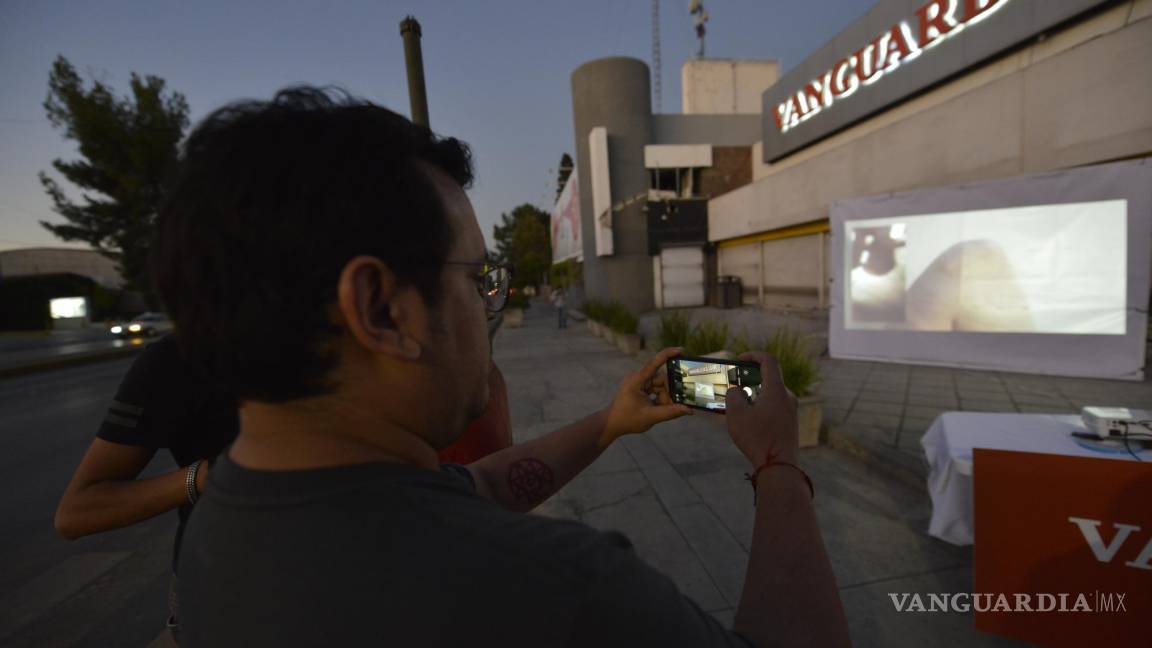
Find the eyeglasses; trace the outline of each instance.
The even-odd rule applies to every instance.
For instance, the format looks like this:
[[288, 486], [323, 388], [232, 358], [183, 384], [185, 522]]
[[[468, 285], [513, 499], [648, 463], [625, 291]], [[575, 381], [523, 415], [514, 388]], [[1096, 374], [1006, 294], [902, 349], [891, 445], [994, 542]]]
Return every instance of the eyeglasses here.
[[470, 277], [476, 282], [478, 291], [485, 303], [486, 310], [490, 313], [496, 313], [502, 311], [507, 303], [512, 272], [511, 266], [471, 262], [445, 262], [445, 265], [460, 265], [477, 267], [481, 270], [476, 273], [470, 273]]

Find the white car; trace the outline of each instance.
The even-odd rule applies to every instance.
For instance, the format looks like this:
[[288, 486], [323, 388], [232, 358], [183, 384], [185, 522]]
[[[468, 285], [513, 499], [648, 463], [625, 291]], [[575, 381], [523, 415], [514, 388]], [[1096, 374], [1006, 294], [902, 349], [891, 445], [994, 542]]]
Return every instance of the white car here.
[[146, 312], [128, 322], [114, 325], [110, 329], [111, 333], [120, 337], [130, 337], [135, 336], [154, 337], [169, 332], [174, 329], [174, 324], [165, 314], [156, 312]]

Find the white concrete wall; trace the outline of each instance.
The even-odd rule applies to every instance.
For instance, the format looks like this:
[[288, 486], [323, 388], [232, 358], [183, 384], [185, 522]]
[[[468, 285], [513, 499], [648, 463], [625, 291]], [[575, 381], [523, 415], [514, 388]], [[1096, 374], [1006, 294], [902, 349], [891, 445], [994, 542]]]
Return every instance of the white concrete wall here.
[[55, 248], [29, 248], [8, 250], [0, 252], [0, 277], [10, 277], [62, 273], [72, 273], [89, 277], [107, 288], [120, 288], [126, 282], [116, 269], [116, 263], [94, 250]]
[[758, 114], [762, 112], [762, 93], [779, 79], [779, 62], [772, 60], [703, 59], [687, 61], [682, 67], [682, 114]]
[[759, 147], [754, 151], [754, 183], [709, 201], [709, 239], [715, 241], [827, 218], [829, 203], [843, 198], [973, 181], [1152, 154], [1152, 0], [1135, 0], [1114, 7], [1035, 44], [1012, 53], [932, 91], [773, 164], [763, 164]]

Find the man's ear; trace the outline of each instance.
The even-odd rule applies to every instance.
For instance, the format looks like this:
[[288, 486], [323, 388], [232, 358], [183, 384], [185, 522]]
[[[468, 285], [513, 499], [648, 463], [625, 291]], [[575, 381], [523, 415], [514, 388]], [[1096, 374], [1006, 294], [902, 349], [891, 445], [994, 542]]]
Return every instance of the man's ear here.
[[337, 288], [337, 307], [343, 323], [357, 342], [370, 352], [387, 354], [407, 360], [414, 360], [420, 357], [423, 347], [411, 334], [416, 296], [414, 288], [399, 286], [394, 273], [379, 258], [368, 256], [357, 256], [347, 262], [340, 275]]

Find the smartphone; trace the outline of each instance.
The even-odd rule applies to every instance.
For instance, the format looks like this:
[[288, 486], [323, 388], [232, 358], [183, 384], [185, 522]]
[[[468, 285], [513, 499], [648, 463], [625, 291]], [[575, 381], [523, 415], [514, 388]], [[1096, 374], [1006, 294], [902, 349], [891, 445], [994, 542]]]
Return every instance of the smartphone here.
[[668, 389], [673, 402], [695, 408], [723, 414], [726, 409], [725, 399], [727, 391], [733, 386], [742, 388], [752, 402], [759, 396], [762, 381], [759, 363], [753, 361], [727, 360], [711, 358], [677, 356], [667, 361]]

